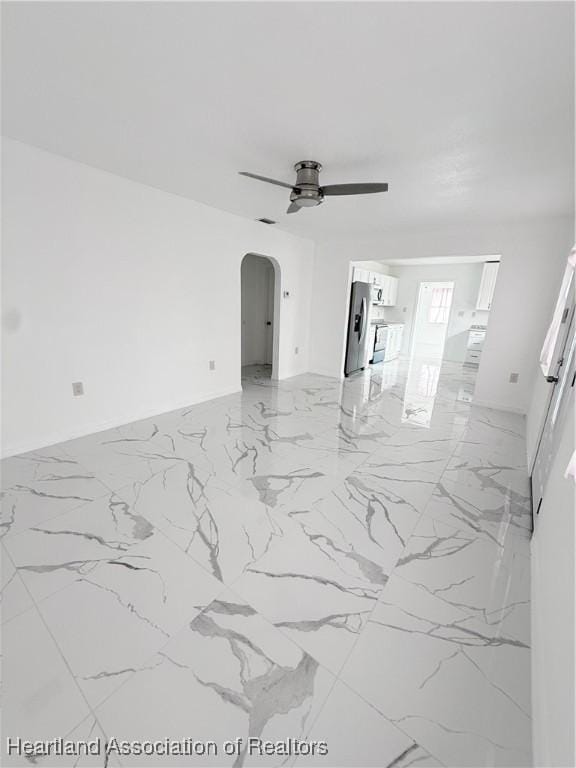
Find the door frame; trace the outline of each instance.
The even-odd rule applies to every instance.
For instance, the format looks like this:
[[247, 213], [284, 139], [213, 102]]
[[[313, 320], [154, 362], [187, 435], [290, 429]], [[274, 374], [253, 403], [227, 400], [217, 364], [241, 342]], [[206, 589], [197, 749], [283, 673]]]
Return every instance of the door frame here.
[[[543, 439], [550, 420], [553, 415], [553, 406], [561, 407], [564, 397], [573, 396], [571, 381], [566, 385], [565, 378], [569, 373], [569, 364], [574, 362], [569, 357], [576, 330], [576, 275], [572, 273], [570, 284], [563, 311], [562, 327], [559, 333], [554, 353], [555, 361], [551, 375], [547, 379], [551, 386], [538, 435], [536, 446], [529, 470], [530, 494], [532, 513], [532, 530], [534, 535], [536, 531], [536, 520], [546, 489], [546, 482], [542, 489], [542, 496], [537, 500], [534, 496], [534, 478], [536, 466], [539, 460], [540, 453], [544, 448]], [[555, 400], [559, 386], [563, 387], [560, 393], [560, 401]]]
[[251, 251], [244, 253], [240, 261], [239, 269], [240, 283], [240, 299], [239, 303], [240, 323], [240, 336], [239, 340], [240, 348], [240, 368], [242, 364], [242, 335], [243, 331], [242, 320], [242, 275], [241, 277], [242, 264], [247, 256], [255, 256], [265, 259], [271, 263], [273, 268], [274, 280], [273, 315], [272, 321], [273, 325], [272, 334], [272, 371], [271, 378], [277, 381], [280, 377], [280, 337], [281, 303], [281, 268], [279, 263], [274, 257], [261, 253]]
[[415, 307], [412, 322], [410, 345], [409, 347], [410, 351], [409, 355], [412, 359], [416, 337], [416, 327], [423, 285], [432, 285], [437, 284], [451, 286], [452, 288], [451, 300], [444, 338], [445, 341], [447, 334], [454, 303], [455, 281], [453, 280], [423, 280], [419, 282], [417, 291]]

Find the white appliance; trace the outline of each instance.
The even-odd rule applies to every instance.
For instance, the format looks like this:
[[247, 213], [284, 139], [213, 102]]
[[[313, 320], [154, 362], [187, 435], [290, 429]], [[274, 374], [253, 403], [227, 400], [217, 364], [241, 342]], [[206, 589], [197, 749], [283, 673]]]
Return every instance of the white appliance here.
[[372, 357], [369, 361], [370, 363], [387, 362], [398, 358], [401, 350], [404, 325], [403, 323], [386, 323], [374, 321], [371, 328], [369, 347], [372, 351]]
[[367, 363], [373, 363], [374, 348], [376, 332], [376, 325], [374, 321], [370, 324], [369, 335], [367, 354]]
[[388, 326], [385, 324], [376, 323], [375, 326], [374, 349], [372, 361], [375, 363], [385, 361], [387, 339], [388, 337]]

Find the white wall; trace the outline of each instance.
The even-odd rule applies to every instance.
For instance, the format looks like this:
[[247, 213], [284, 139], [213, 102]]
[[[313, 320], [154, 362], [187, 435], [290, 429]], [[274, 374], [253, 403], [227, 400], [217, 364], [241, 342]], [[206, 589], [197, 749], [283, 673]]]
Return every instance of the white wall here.
[[273, 322], [273, 308], [274, 268], [270, 260], [264, 257], [249, 254], [244, 257], [241, 267], [241, 311], [242, 325], [241, 334], [242, 366], [257, 364], [272, 364], [271, 334], [272, 326], [268, 327], [267, 322]]
[[445, 359], [462, 363], [465, 359], [469, 328], [473, 324], [486, 324], [490, 313], [477, 311], [476, 306], [483, 266], [481, 263], [456, 263], [449, 265], [390, 266], [390, 273], [399, 278], [397, 306], [386, 310], [385, 319], [392, 321], [405, 323], [402, 354], [409, 355], [420, 282], [454, 282], [452, 304], [446, 336]]
[[353, 266], [363, 269], [382, 274], [390, 274], [390, 268], [386, 265], [376, 261], [367, 260], [369, 261], [354, 261]]
[[[280, 266], [282, 288], [291, 293], [280, 305], [279, 378], [308, 371], [311, 284], [314, 244], [260, 224], [118, 177], [8, 139], [3, 146], [3, 455], [21, 452], [240, 389], [241, 352], [240, 327], [240, 264], [245, 253], [252, 252], [274, 257]], [[86, 395], [74, 398], [70, 388], [73, 381], [84, 381]], [[208, 360], [216, 360], [216, 371], [209, 371]]]
[[[576, 487], [573, 479], [563, 476], [575, 447], [575, 432], [574, 393], [568, 389], [569, 409], [560, 430], [556, 455], [552, 464], [531, 544], [531, 592], [533, 753], [535, 766], [563, 767], [576, 765], [575, 730], [575, 665], [574, 661], [576, 586]], [[528, 466], [532, 464], [551, 389], [538, 367], [535, 372], [531, 403], [527, 420]], [[566, 250], [561, 268], [557, 270], [557, 294], [568, 254]], [[548, 321], [553, 317], [551, 306]]]
[[575, 636], [574, 630], [576, 593], [575, 588], [575, 517], [576, 501], [574, 480], [565, 478], [564, 473], [575, 446], [574, 398], [549, 477], [531, 545], [532, 690], [533, 740], [534, 766], [563, 767], [576, 765], [576, 758], [574, 738], [575, 710], [574, 694], [575, 676], [574, 660]]
[[[479, 255], [484, 256], [502, 255], [502, 259], [476, 386], [476, 400], [495, 407], [526, 412], [530, 400], [540, 345], [544, 337], [548, 316], [554, 301], [561, 266], [572, 244], [573, 233], [571, 217], [557, 217], [544, 220], [501, 224], [468, 225], [428, 231], [421, 229], [384, 234], [376, 240], [327, 242], [317, 245], [314, 269], [314, 302], [312, 310], [312, 345], [311, 364], [314, 371], [342, 377], [348, 288], [348, 261], [353, 260], [382, 260], [402, 258]], [[518, 384], [509, 383], [509, 372], [519, 372]]]

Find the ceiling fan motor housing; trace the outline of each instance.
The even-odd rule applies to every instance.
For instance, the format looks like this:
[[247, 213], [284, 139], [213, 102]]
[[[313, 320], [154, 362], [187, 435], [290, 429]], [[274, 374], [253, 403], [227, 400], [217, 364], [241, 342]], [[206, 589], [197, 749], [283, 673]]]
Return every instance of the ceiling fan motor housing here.
[[324, 196], [319, 187], [319, 173], [322, 168], [321, 164], [315, 161], [300, 161], [294, 167], [297, 174], [296, 181], [292, 192], [289, 199], [301, 207], [312, 207], [320, 204], [324, 201]]

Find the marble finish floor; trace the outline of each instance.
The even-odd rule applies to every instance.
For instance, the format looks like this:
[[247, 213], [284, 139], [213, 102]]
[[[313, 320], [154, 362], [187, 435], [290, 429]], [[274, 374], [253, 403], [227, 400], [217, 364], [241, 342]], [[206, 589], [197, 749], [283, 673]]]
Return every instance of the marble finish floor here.
[[[192, 739], [217, 742], [219, 755], [141, 757], [133, 755], [35, 758], [35, 765], [378, 766], [531, 766], [529, 594], [529, 541], [531, 520], [523, 417], [473, 405], [474, 372], [454, 363], [417, 359], [381, 364], [344, 381], [309, 374], [274, 383], [266, 371], [250, 370], [240, 393], [5, 460], [2, 467], [2, 554], [3, 736], [27, 739]], [[245, 744], [248, 738], [276, 741], [327, 741], [328, 756], [250, 754]], [[236, 738], [244, 739], [239, 755], [226, 756], [220, 745]], [[2, 765], [30, 765], [28, 758], [3, 754]]]

